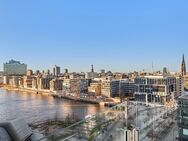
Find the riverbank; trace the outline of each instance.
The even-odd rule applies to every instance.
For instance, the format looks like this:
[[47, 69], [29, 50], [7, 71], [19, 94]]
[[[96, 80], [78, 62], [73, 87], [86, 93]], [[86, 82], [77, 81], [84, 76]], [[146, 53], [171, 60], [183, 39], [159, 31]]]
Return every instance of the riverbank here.
[[55, 91], [45, 90], [29, 88], [20, 88], [12, 87], [7, 85], [3, 85], [1, 88], [11, 91], [25, 92], [29, 93], [42, 95], [55, 97], [56, 98], [61, 98], [77, 102], [80, 102], [88, 104], [97, 104], [108, 107], [112, 107], [118, 104], [120, 102], [115, 101], [111, 101], [110, 99], [110, 101], [98, 100], [92, 97], [73, 96], [69, 93], [64, 91], [57, 91], [59, 92]]
[[29, 88], [21, 88], [13, 87], [4, 85], [0, 88], [11, 91], [26, 92], [36, 94], [49, 95], [50, 97], [51, 93], [50, 90], [40, 90]]

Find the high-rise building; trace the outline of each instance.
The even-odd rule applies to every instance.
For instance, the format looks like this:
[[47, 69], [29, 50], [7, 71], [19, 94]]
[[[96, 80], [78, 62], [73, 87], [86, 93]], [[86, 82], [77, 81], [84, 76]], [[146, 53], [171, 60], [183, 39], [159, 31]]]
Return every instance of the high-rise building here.
[[60, 67], [55, 65], [53, 68], [53, 75], [56, 76], [60, 75]]
[[161, 75], [157, 76], [151, 76], [137, 77], [135, 80], [136, 87], [135, 98], [137, 101], [148, 102], [155, 102], [163, 104], [170, 101], [170, 100], [175, 98], [177, 93], [176, 92], [176, 78], [172, 76], [166, 76]]
[[177, 118], [178, 126], [179, 128], [178, 127], [179, 131], [179, 137], [180, 141], [187, 141], [188, 139], [188, 95], [182, 95], [182, 96], [178, 98], [178, 103]]
[[181, 66], [181, 75], [184, 76], [186, 75], [186, 65], [185, 61], [184, 54], [183, 55]]
[[23, 63], [18, 62], [20, 61], [10, 60], [10, 61], [6, 63], [5, 62], [3, 66], [4, 72], [3, 71], [4, 75], [25, 75], [27, 71], [27, 65]]

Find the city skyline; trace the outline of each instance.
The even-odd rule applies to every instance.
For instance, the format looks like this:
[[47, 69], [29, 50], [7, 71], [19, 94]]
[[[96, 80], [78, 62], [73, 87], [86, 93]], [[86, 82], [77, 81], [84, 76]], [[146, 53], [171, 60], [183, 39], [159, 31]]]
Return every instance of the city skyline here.
[[[129, 69], [129, 71], [124, 70], [124, 71], [119, 70], [115, 71], [109, 69], [105, 69], [104, 67], [100, 69], [95, 69], [95, 66], [92, 64], [90, 64], [90, 69], [88, 66], [88, 70], [84, 71], [76, 71], [72, 70], [70, 71], [71, 70], [68, 67], [66, 68], [60, 65], [54, 64], [56, 65], [51, 66], [48, 68], [44, 68], [40, 67], [38, 68], [34, 68], [28, 67], [28, 71], [29, 70], [38, 71], [38, 70], [41, 71], [45, 71], [49, 70], [51, 74], [52, 72], [53, 74], [53, 70], [55, 66], [56, 66], [60, 67], [60, 71], [61, 73], [66, 71], [64, 70], [66, 70], [70, 72], [94, 72], [92, 71], [99, 72], [102, 70], [115, 72], [126, 73], [135, 71], [139, 72], [141, 71], [150, 72], [161, 71], [161, 73], [164, 69], [164, 68], [168, 69], [166, 70], [170, 72], [175, 72], [182, 73], [182, 64], [180, 64], [180, 69], [176, 70], [178, 71], [173, 71], [168, 67], [167, 66], [169, 65], [164, 66], [161, 68], [156, 69], [154, 65], [156, 65], [152, 62], [151, 66], [150, 66], [151, 68], [147, 70], [148, 69], [136, 70], [137, 69], [133, 70]], [[11, 61], [16, 61], [21, 63], [22, 64], [26, 64], [27, 66], [30, 66], [29, 65], [23, 62], [20, 62], [20, 60], [9, 59], [8, 61], [3, 63], [4, 64], [5, 64]], [[186, 65], [186, 62], [186, 61], [184, 53], [182, 56], [182, 62], [183, 60]], [[185, 72], [186, 70], [186, 66], [185, 67]], [[39, 69], [40, 68], [42, 69]], [[3, 72], [3, 69], [2, 70]]]
[[[102, 69], [124, 72], [145, 70], [152, 71], [152, 62], [154, 66], [154, 70], [162, 70], [163, 67], [167, 67], [171, 71], [179, 71], [183, 52], [185, 55], [185, 61], [188, 62], [187, 56], [188, 48], [187, 34], [188, 30], [187, 26], [188, 22], [187, 15], [186, 1], [177, 2], [175, 1], [159, 1], [155, 2], [147, 1], [143, 2], [137, 1], [131, 2], [127, 2], [120, 0], [119, 2], [107, 1], [99, 1], [91, 2], [83, 0], [84, 1], [60, 1], [52, 2], [48, 1], [16, 2], [12, 2], [4, 1], [0, 2], [0, 63], [2, 64], [11, 59], [15, 59], [27, 64], [29, 68], [36, 70], [51, 69], [55, 64], [63, 68], [67, 68], [71, 71], [83, 72], [90, 71], [90, 65], [94, 64], [96, 72]], [[3, 70], [3, 65], [0, 65], [0, 70]]]

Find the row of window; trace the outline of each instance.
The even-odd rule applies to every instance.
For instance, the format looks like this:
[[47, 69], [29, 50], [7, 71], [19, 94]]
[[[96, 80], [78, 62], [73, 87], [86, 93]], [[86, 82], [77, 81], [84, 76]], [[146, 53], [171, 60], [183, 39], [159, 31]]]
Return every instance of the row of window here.
[[175, 78], [161, 79], [156, 79], [142, 78], [136, 78], [135, 81], [136, 84], [154, 84], [163, 85], [167, 85], [176, 83], [176, 79]]
[[158, 86], [144, 85], [138, 85], [140, 86], [136, 86], [136, 92], [150, 93], [157, 92], [165, 92], [165, 86]]

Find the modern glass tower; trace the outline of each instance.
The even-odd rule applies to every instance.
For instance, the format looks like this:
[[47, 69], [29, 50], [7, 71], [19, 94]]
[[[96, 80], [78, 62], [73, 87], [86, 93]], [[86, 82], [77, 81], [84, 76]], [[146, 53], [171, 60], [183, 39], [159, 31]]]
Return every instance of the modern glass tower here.
[[4, 69], [4, 75], [25, 75], [27, 71], [27, 65], [23, 63], [18, 62], [20, 61], [10, 60], [10, 61], [6, 63], [5, 62], [3, 67]]

